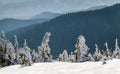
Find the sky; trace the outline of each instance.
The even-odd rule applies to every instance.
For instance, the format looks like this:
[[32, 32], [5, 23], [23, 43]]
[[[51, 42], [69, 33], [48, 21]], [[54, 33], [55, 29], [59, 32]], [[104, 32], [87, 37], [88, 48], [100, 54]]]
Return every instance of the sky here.
[[107, 5], [112, 5], [116, 3], [120, 3], [120, 0], [0, 0], [0, 19], [7, 18], [11, 18], [26, 19], [31, 17], [32, 16], [36, 15], [37, 14], [41, 14], [39, 13], [47, 11], [54, 12], [59, 12], [63, 13], [68, 12], [79, 11], [83, 9], [85, 9], [96, 6]]

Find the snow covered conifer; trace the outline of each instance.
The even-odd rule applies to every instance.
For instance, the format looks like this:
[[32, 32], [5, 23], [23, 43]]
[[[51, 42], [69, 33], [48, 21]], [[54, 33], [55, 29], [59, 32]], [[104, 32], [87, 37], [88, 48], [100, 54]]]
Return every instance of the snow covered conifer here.
[[63, 54], [63, 60], [64, 62], [68, 62], [68, 54], [67, 50], [64, 50], [62, 54]]
[[102, 57], [101, 51], [99, 49], [96, 43], [95, 45], [96, 49], [95, 47], [94, 58], [95, 61], [100, 61]]
[[102, 55], [105, 56], [106, 56], [106, 60], [112, 59], [111, 58], [111, 53], [108, 47], [108, 43], [106, 41], [105, 45], [106, 49], [106, 53]]
[[63, 54], [59, 54], [58, 61], [63, 61]]
[[9, 41], [7, 41], [6, 51], [6, 55], [7, 53], [9, 57], [9, 61], [10, 59], [13, 64], [16, 57], [15, 50], [13, 44]]
[[51, 35], [51, 33], [50, 32], [46, 32], [44, 37], [43, 38], [41, 45], [41, 46], [38, 47], [39, 54], [40, 60], [40, 62], [51, 62], [52, 60], [52, 56], [50, 52], [51, 50], [48, 43], [49, 43], [49, 39]]
[[[6, 63], [6, 57], [5, 56], [6, 55], [6, 46], [7, 46], [7, 40], [4, 31], [3, 30], [0, 38], [0, 62], [2, 66], [7, 66], [10, 65], [11, 63], [10, 64]], [[10, 62], [10, 61], [9, 61]]]
[[1, 44], [2, 49], [5, 51], [6, 50], [7, 42], [6, 36], [4, 31], [2, 31], [0, 44]]
[[76, 46], [75, 44], [76, 50], [75, 49], [76, 58], [76, 62], [84, 62], [88, 60], [88, 51], [89, 49], [87, 45], [86, 46], [86, 41], [84, 37], [85, 36], [80, 35], [77, 39]]
[[89, 61], [94, 62], [95, 61], [91, 53], [88, 54], [89, 58]]
[[8, 40], [7, 39], [5, 35], [5, 32], [3, 30], [2, 32], [0, 44], [2, 50], [1, 55], [2, 53], [2, 60], [4, 60], [3, 65], [3, 66], [7, 66], [13, 64], [14, 64], [15, 54], [14, 47], [12, 43]]
[[6, 40], [6, 36], [4, 31], [2, 31], [1, 38], [2, 39]]
[[18, 36], [14, 35], [14, 47], [16, 55], [16, 60], [15, 58], [16, 63], [19, 63], [19, 46], [18, 42], [17, 37]]
[[115, 50], [120, 50], [118, 43], [118, 39], [116, 37], [115, 44]]
[[22, 65], [26, 65], [30, 66], [32, 63], [32, 58], [30, 53], [31, 49], [27, 46], [26, 38], [24, 41], [23, 48], [22, 47], [19, 51], [20, 58], [22, 61], [21, 65], [22, 63]]
[[113, 57], [116, 58], [120, 59], [120, 49], [118, 43], [118, 39], [116, 39], [115, 42], [115, 49], [113, 53]]
[[75, 56], [72, 51], [71, 54], [69, 56], [69, 61], [71, 62], [75, 62]]
[[31, 53], [33, 62], [36, 62], [34, 63], [39, 62], [37, 53], [36, 53], [34, 49], [32, 51], [32, 55]]
[[17, 54], [18, 52], [19, 45], [18, 42], [17, 37], [18, 36], [14, 35], [14, 47]]

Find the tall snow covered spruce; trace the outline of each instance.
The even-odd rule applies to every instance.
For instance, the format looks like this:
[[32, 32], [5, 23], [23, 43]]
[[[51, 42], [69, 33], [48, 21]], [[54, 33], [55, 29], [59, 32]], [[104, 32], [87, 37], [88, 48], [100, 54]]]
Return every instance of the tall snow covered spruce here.
[[26, 38], [24, 41], [23, 48], [21, 48], [21, 50], [19, 52], [20, 57], [21, 61], [22, 66], [23, 65], [27, 65], [30, 66], [32, 63], [32, 57], [30, 52], [31, 50], [27, 45], [27, 43]]
[[113, 52], [113, 57], [116, 58], [120, 59], [120, 49], [118, 43], [118, 39], [116, 39], [115, 42], [115, 50]]
[[97, 44], [95, 44], [95, 51], [93, 55], [95, 61], [100, 61], [102, 57], [101, 51], [99, 49]]
[[16, 55], [15, 62], [17, 64], [21, 63], [20, 62], [19, 57], [19, 44], [17, 38], [16, 34], [15, 36], [14, 34], [14, 47]]
[[5, 34], [2, 30], [2, 33], [0, 43], [0, 49], [1, 47], [0, 52], [0, 61], [2, 64], [2, 66], [6, 66], [14, 64], [14, 60], [16, 55], [15, 52], [13, 44], [8, 40], [7, 39]]
[[39, 55], [38, 55], [41, 63], [42, 62], [52, 62], [52, 56], [50, 52], [51, 52], [51, 50], [48, 43], [49, 43], [50, 39], [49, 39], [51, 35], [51, 33], [50, 32], [46, 32], [44, 36], [40, 47], [39, 45], [38, 48]]
[[35, 49], [33, 49], [31, 54], [32, 58], [32, 61], [35, 63], [39, 62], [38, 53], [36, 53]]
[[106, 42], [105, 44], [106, 50], [105, 54], [102, 55], [106, 57], [106, 60], [108, 60], [112, 59], [112, 54], [109, 48], [108, 47], [108, 43]]
[[87, 45], [86, 46], [86, 41], [84, 37], [85, 36], [80, 35], [77, 39], [76, 46], [75, 44], [76, 50], [75, 49], [76, 58], [76, 62], [84, 62], [88, 60], [88, 51], [89, 49]]

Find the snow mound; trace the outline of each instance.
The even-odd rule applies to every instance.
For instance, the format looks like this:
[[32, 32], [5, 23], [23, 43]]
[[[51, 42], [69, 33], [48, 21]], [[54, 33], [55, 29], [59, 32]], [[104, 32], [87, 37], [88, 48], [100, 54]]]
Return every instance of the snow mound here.
[[0, 70], [0, 74], [120, 74], [120, 61], [119, 59], [115, 59], [113, 60], [107, 61], [107, 64], [103, 65], [102, 66], [102, 62], [91, 62], [79, 63], [75, 63], [61, 62], [45, 63], [36, 63], [31, 66], [23, 67], [19, 66], [21, 65], [17, 65], [1, 68]]

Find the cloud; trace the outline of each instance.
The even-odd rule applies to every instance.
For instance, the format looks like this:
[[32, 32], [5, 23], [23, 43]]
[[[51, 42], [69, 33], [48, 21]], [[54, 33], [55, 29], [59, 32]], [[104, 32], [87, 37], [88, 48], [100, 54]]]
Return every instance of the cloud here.
[[8, 4], [20, 3], [25, 2], [32, 1], [30, 0], [0, 0], [0, 6], [4, 6]]
[[47, 11], [58, 12], [68, 12], [73, 11], [80, 10], [95, 6], [106, 5], [110, 5], [116, 3], [120, 3], [120, 0], [0, 0], [0, 18], [1, 18], [5, 17], [4, 18], [8, 17], [13, 18], [30, 18], [27, 16], [30, 16], [38, 14], [41, 12]]

